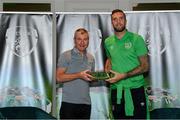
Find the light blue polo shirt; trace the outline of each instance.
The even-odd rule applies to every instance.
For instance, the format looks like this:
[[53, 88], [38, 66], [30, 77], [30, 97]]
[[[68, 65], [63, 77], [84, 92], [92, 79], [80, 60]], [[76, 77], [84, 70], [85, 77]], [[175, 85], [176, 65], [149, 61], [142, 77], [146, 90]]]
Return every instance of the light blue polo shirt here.
[[[60, 59], [58, 61], [58, 67], [67, 68], [66, 74], [67, 73], [75, 73], [80, 72], [86, 70], [94, 71], [95, 67], [95, 62], [94, 57], [90, 54], [86, 52], [83, 55], [79, 53], [79, 52], [76, 48], [72, 48], [74, 49], [65, 52], [60, 55]], [[77, 104], [91, 104], [90, 96], [89, 91], [89, 82], [81, 79], [78, 79], [67, 82], [65, 82], [63, 83], [62, 92], [62, 101], [65, 102]]]

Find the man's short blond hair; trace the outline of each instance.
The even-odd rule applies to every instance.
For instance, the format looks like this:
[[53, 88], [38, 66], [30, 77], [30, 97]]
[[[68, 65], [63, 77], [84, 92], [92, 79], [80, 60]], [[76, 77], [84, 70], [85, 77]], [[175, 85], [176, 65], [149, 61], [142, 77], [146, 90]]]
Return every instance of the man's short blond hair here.
[[80, 32], [80, 34], [87, 34], [88, 35], [88, 39], [89, 39], [89, 35], [87, 30], [84, 28], [79, 28], [75, 31], [74, 35], [74, 39], [76, 39], [77, 33]]

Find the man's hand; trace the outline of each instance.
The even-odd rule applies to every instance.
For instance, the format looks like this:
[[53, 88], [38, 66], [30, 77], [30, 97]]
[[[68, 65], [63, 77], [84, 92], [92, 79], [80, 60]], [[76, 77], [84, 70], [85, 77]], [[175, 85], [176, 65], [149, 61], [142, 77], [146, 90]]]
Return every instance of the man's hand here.
[[88, 81], [92, 81], [93, 78], [94, 77], [89, 74], [87, 73], [91, 71], [87, 70], [83, 70], [85, 71], [80, 72], [80, 78], [85, 80]]
[[79, 78], [87, 81], [91, 81], [93, 78], [94, 77], [87, 73], [91, 71], [88, 70], [85, 70], [81, 72], [73, 73], [66, 73], [67, 68], [59, 68], [58, 67], [57, 72], [56, 78], [57, 76], [57, 82], [61, 82], [60, 83], [71, 81]]
[[114, 75], [114, 77], [106, 80], [106, 81], [110, 83], [114, 83], [126, 78], [127, 76], [127, 74], [125, 73], [120, 73], [110, 70], [110, 73], [111, 71]]

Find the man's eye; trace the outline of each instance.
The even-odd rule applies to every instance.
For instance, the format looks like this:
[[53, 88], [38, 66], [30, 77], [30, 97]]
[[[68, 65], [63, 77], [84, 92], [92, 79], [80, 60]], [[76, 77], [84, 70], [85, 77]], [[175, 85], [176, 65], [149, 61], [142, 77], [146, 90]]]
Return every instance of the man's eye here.
[[113, 19], [114, 21], [118, 19]]

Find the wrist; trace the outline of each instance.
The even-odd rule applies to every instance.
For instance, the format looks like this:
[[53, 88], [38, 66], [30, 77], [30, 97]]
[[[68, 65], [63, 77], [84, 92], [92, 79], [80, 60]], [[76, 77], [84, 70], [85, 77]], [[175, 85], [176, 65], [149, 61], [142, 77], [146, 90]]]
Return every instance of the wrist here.
[[82, 74], [83, 73], [80, 72], [76, 73], [77, 78], [82, 78]]
[[124, 78], [127, 78], [128, 77], [128, 73], [124, 73]]

